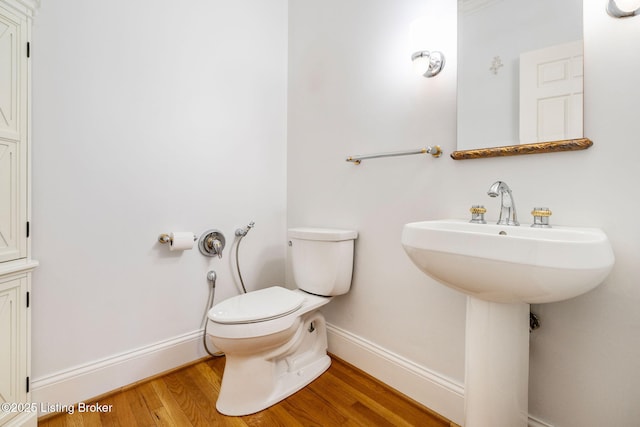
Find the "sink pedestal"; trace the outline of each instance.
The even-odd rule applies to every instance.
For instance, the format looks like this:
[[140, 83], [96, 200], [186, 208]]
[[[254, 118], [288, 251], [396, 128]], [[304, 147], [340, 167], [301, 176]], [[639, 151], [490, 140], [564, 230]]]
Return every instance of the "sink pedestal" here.
[[466, 318], [465, 397], [465, 416], [464, 427], [526, 427], [528, 422], [529, 333], [529, 321], [530, 305], [525, 303], [498, 303], [484, 300], [468, 295]]

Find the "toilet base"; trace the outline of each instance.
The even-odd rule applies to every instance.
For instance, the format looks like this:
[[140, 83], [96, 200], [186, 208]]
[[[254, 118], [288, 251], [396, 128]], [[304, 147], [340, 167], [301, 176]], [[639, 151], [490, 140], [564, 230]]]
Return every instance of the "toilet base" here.
[[332, 362], [329, 356], [325, 355], [324, 357], [312, 363], [300, 371], [287, 373], [280, 381], [279, 387], [265, 400], [250, 402], [237, 402], [245, 397], [239, 396], [231, 402], [219, 399], [216, 404], [216, 409], [222, 414], [230, 416], [242, 416], [252, 414], [263, 410], [289, 397], [309, 384], [327, 370]]
[[327, 353], [327, 336], [325, 320], [321, 313], [315, 311], [302, 315], [301, 321], [290, 339], [277, 348], [268, 350], [258, 354], [240, 354], [226, 353], [226, 361], [221, 388], [216, 405], [218, 412], [231, 416], [242, 416], [261, 411], [279, 402], [303, 388], [317, 378], [329, 368], [331, 361]]

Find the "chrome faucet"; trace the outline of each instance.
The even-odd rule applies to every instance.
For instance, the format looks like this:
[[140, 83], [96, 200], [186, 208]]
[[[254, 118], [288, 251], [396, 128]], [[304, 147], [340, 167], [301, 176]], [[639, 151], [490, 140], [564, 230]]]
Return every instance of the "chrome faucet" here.
[[491, 185], [491, 186], [487, 193], [491, 197], [501, 196], [501, 204], [500, 215], [497, 224], [500, 225], [507, 225], [518, 226], [520, 225], [517, 219], [517, 216], [515, 204], [511, 190], [505, 182], [497, 181]]

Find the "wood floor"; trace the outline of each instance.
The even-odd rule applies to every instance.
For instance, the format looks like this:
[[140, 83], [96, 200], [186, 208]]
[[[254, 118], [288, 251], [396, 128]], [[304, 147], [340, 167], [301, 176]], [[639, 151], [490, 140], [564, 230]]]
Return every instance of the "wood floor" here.
[[458, 427], [444, 418], [386, 386], [370, 376], [339, 359], [333, 358], [331, 367], [310, 385], [281, 402], [256, 414], [240, 417], [226, 417], [216, 411], [215, 406], [225, 361], [224, 357], [208, 359], [156, 378], [127, 387], [97, 399], [98, 405], [112, 405], [110, 412], [75, 412], [41, 418], [38, 423], [39, 427], [162, 426], [287, 426], [325, 426], [385, 426]]

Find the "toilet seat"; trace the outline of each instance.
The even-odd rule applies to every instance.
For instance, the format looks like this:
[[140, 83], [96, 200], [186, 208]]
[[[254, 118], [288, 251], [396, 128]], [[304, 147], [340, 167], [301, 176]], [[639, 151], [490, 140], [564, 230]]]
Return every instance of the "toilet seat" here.
[[209, 313], [209, 318], [216, 323], [225, 324], [242, 324], [260, 322], [279, 318], [294, 312], [300, 308], [305, 300], [304, 296], [299, 293], [277, 286], [263, 289], [236, 296], [223, 301], [212, 308]]
[[[307, 293], [299, 289], [291, 290], [281, 288], [284, 292], [277, 291], [281, 296], [290, 292], [302, 299], [302, 305], [298, 308], [276, 317], [270, 319], [259, 321], [246, 321], [243, 323], [223, 323], [215, 320], [213, 314], [219, 308], [217, 304], [208, 313], [207, 335], [223, 339], [251, 339], [281, 332], [289, 328], [296, 323], [301, 316], [308, 312], [316, 309], [328, 303], [333, 298], [319, 296]], [[249, 294], [243, 294], [239, 296], [244, 296]]]

